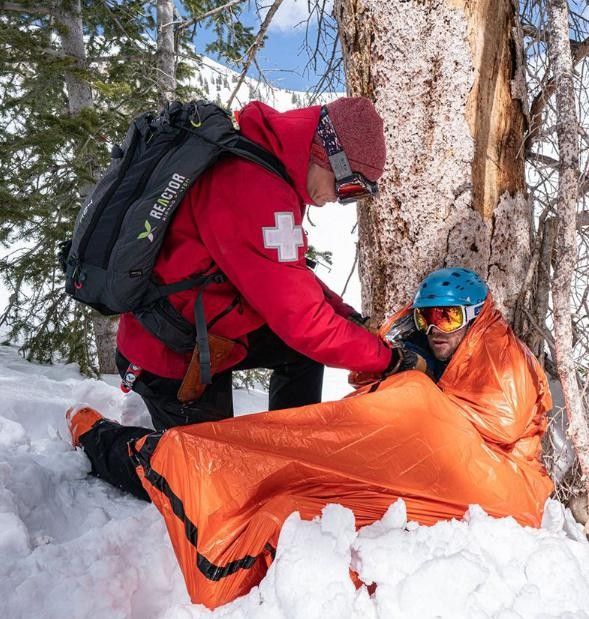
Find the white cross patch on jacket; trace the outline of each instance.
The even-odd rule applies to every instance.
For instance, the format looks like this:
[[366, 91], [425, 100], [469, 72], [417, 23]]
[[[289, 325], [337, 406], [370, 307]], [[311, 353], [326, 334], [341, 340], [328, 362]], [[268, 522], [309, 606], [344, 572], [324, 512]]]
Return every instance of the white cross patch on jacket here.
[[298, 261], [298, 248], [304, 246], [303, 233], [302, 225], [295, 225], [293, 212], [276, 212], [275, 217], [276, 227], [263, 227], [264, 247], [270, 249], [278, 249], [278, 260], [282, 262], [294, 261]]

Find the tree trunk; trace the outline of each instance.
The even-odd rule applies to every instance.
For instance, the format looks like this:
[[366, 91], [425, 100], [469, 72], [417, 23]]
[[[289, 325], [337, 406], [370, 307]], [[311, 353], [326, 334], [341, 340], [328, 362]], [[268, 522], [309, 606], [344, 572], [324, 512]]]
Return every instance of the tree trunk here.
[[[65, 81], [68, 98], [69, 113], [74, 116], [80, 113], [83, 109], [94, 107], [90, 83], [81, 76], [82, 72], [86, 69], [86, 55], [83, 37], [83, 26], [81, 10], [81, 0], [75, 0], [68, 5], [68, 10], [61, 10], [55, 16], [60, 25], [60, 34], [63, 52], [74, 61], [72, 71], [65, 71]], [[116, 319], [105, 317], [96, 312], [92, 312], [92, 319], [100, 373], [116, 373], [115, 354]], [[80, 198], [83, 203], [91, 190], [92, 184], [86, 184], [80, 187]], [[94, 176], [96, 170], [91, 170], [90, 175]]]
[[92, 320], [96, 346], [96, 351], [99, 362], [100, 372], [102, 373], [117, 374], [117, 368], [115, 359], [116, 355], [116, 338], [118, 326], [118, 316], [103, 316], [93, 311]]
[[157, 51], [156, 55], [157, 77], [157, 83], [160, 102], [162, 105], [168, 100], [172, 100], [175, 95], [176, 86], [175, 55], [175, 42], [173, 20], [174, 22], [174, 4], [173, 0], [157, 0]]
[[83, 108], [93, 108], [92, 90], [89, 83], [78, 75], [78, 71], [86, 70], [86, 55], [83, 37], [83, 25], [81, 11], [81, 0], [76, 0], [69, 5], [69, 11], [62, 10], [56, 16], [62, 27], [60, 33], [63, 51], [66, 55], [74, 60], [73, 71], [66, 71], [65, 75], [66, 91], [67, 89], [69, 111], [71, 115], [77, 115]]
[[413, 0], [384, 3], [373, 0], [336, 0], [335, 11], [339, 22], [349, 94], [371, 97], [385, 120], [388, 157], [379, 197], [358, 206], [361, 280], [364, 312], [378, 319], [403, 305], [413, 294], [420, 280], [431, 270], [444, 266], [462, 266], [476, 270], [487, 280], [499, 306], [511, 320], [530, 256], [531, 207], [526, 195], [522, 143], [527, 118], [521, 101], [522, 83], [517, 15], [511, 0]]
[[565, 0], [548, 0], [549, 27], [549, 53], [555, 84], [558, 146], [560, 163], [557, 205], [557, 226], [556, 258], [552, 287], [556, 360], [557, 369], [562, 386], [566, 409], [569, 420], [569, 433], [577, 454], [585, 482], [586, 491], [589, 492], [589, 419], [579, 387], [573, 352], [573, 337], [571, 315], [571, 295], [572, 275], [577, 262], [576, 211], [579, 177], [579, 157], [578, 128], [573, 79], [573, 65], [569, 37], [568, 7]]

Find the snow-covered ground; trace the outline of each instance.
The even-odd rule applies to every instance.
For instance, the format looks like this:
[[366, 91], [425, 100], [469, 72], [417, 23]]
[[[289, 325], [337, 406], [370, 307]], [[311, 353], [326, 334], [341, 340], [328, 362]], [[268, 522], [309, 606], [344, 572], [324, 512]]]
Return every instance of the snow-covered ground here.
[[[148, 416], [137, 394], [122, 395], [113, 376], [101, 381], [82, 379], [74, 366], [39, 366], [22, 361], [13, 347], [0, 346], [0, 618], [187, 619], [195, 617], [284, 618], [495, 617], [503, 619], [538, 617], [589, 617], [589, 545], [553, 502], [544, 530], [523, 529], [511, 519], [494, 520], [473, 506], [463, 521], [443, 522], [429, 528], [406, 522], [402, 501], [393, 506], [382, 520], [355, 533], [352, 513], [338, 505], [327, 506], [321, 519], [310, 523], [293, 514], [283, 528], [275, 562], [262, 583], [245, 597], [213, 612], [190, 604], [162, 520], [155, 507], [128, 496], [87, 474], [89, 466], [83, 453], [70, 448], [63, 411], [75, 401], [89, 402], [107, 415], [128, 424], [146, 424]], [[239, 392], [235, 396], [240, 413], [266, 408], [266, 394]], [[333, 398], [346, 390], [340, 371], [328, 373], [327, 391]], [[366, 586], [356, 590], [349, 577], [350, 566], [357, 571], [364, 582], [378, 584], [371, 596]]]

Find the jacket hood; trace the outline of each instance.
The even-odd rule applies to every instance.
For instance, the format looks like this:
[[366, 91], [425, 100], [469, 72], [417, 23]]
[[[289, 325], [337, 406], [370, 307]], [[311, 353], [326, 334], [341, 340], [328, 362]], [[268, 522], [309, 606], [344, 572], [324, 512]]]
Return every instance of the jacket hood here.
[[516, 336], [495, 305], [489, 292], [482, 312], [476, 319], [454, 354], [438, 385], [445, 393], [459, 405], [483, 436], [490, 437], [493, 442], [513, 447], [518, 443], [518, 452], [528, 459], [537, 461], [539, 467], [540, 438], [546, 427], [545, 413], [553, 406], [546, 376], [538, 362], [529, 350]]
[[268, 150], [281, 160], [294, 184], [294, 188], [300, 199], [306, 204], [313, 204], [307, 190], [307, 177], [312, 140], [319, 121], [320, 106], [315, 106], [283, 112], [279, 112], [271, 107], [258, 101], [254, 101], [245, 106], [239, 114], [239, 122], [242, 134]]

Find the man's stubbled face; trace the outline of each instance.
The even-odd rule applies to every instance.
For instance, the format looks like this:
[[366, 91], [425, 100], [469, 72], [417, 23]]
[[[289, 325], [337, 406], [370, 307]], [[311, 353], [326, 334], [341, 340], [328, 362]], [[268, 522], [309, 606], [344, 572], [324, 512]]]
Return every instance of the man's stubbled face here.
[[450, 359], [456, 350], [466, 334], [468, 324], [460, 329], [451, 333], [444, 333], [436, 327], [432, 327], [427, 337], [429, 345], [436, 359], [442, 361], [446, 361]]

